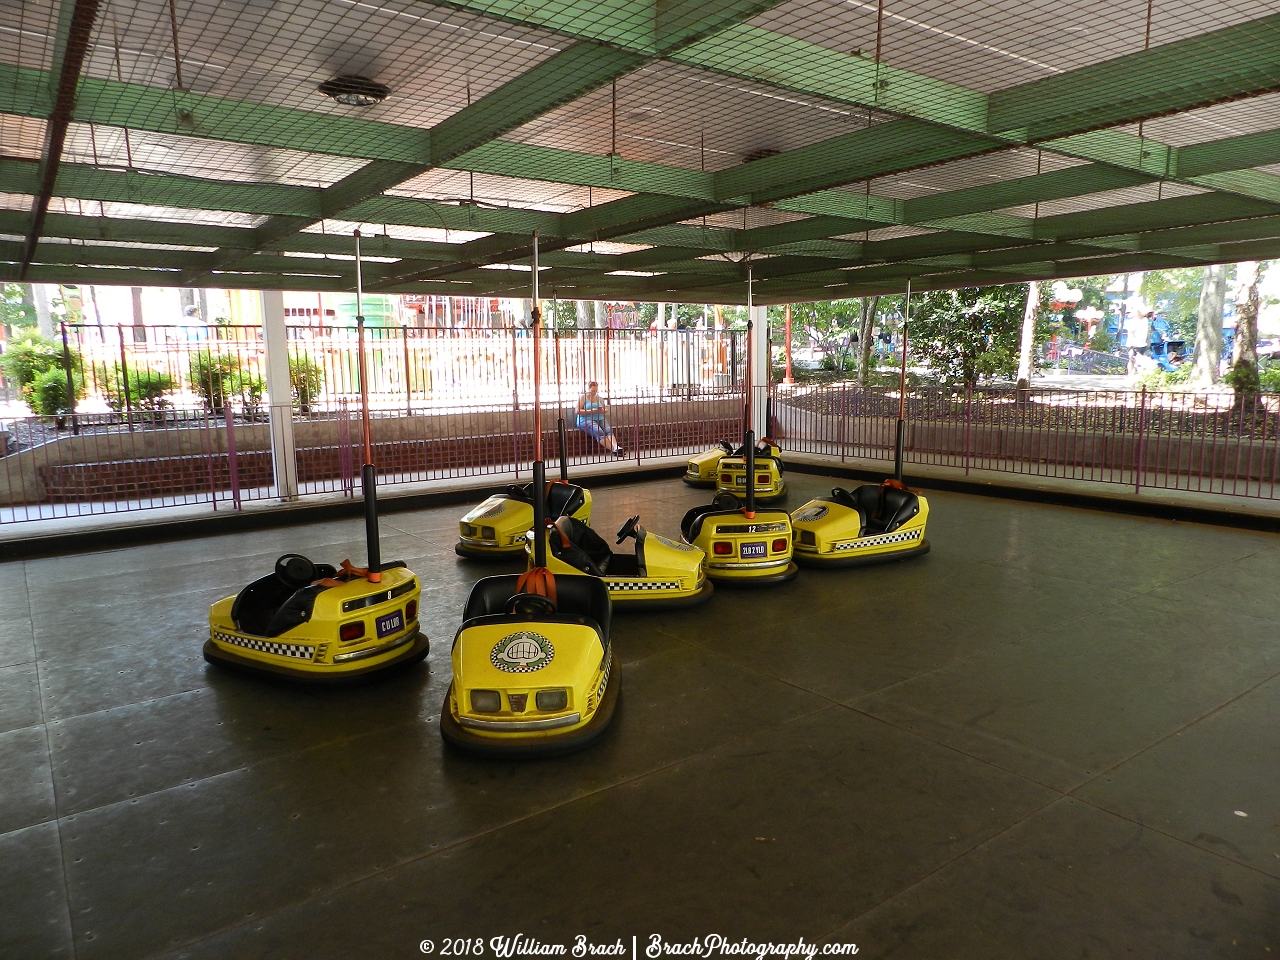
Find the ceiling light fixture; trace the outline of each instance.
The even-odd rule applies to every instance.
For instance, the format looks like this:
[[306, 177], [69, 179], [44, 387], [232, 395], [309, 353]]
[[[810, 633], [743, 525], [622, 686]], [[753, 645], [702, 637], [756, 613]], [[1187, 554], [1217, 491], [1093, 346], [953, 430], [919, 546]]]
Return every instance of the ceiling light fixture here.
[[382, 102], [390, 95], [390, 88], [385, 85], [364, 77], [344, 75], [327, 80], [319, 86], [317, 91], [339, 103], [352, 106], [370, 106]]

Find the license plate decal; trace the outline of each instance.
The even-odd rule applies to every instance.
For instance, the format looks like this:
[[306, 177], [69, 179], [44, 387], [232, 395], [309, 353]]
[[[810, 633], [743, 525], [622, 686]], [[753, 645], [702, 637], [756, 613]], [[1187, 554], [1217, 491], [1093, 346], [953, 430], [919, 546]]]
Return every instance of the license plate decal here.
[[378, 617], [376, 622], [377, 636], [381, 638], [403, 630], [404, 626], [403, 616], [401, 610], [394, 613]]
[[740, 556], [744, 559], [766, 558], [767, 554], [767, 542], [747, 542], [740, 545]]

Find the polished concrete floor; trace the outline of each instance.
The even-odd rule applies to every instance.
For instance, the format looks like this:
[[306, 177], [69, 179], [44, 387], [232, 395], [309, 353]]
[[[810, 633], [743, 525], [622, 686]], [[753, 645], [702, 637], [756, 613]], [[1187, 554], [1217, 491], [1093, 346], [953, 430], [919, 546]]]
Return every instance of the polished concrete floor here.
[[[606, 742], [577, 756], [538, 763], [481, 762], [446, 752], [436, 731], [453, 636], [470, 583], [485, 571], [452, 555], [458, 507], [384, 518], [384, 557], [405, 557], [424, 580], [423, 619], [435, 643], [427, 664], [378, 683], [342, 691], [297, 690], [208, 668], [200, 656], [207, 604], [263, 572], [286, 550], [330, 561], [363, 558], [358, 520], [10, 564], [0, 567], [0, 958], [373, 958], [419, 956], [420, 940], [523, 933], [554, 944], [581, 934], [596, 942], [660, 935], [850, 942], [872, 958], [1280, 957], [1280, 536], [945, 494], [932, 495], [931, 556], [908, 563], [852, 572], [808, 572], [781, 589], [720, 593], [695, 612], [615, 618], [615, 642], [623, 662], [623, 707]], [[610, 532], [635, 511], [653, 531], [672, 533], [683, 510], [707, 496], [673, 481], [597, 490], [595, 526]], [[832, 481], [793, 475], [792, 509]]]

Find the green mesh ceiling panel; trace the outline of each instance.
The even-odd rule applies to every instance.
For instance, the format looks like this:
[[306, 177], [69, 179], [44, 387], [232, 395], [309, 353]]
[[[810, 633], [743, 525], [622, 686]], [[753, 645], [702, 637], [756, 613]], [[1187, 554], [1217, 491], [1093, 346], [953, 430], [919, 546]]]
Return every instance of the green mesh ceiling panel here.
[[[898, 291], [908, 277], [921, 289], [1280, 256], [1280, 15], [1273, 0], [455, 0], [27, 0], [0, 6], [0, 276], [12, 280], [330, 290], [353, 288], [352, 229], [366, 236], [368, 288], [383, 292], [516, 295], [527, 293], [532, 231], [540, 231], [544, 289], [565, 298], [743, 302], [750, 269], [758, 302], [784, 302]], [[336, 102], [318, 89], [337, 76], [373, 80], [367, 105]]]

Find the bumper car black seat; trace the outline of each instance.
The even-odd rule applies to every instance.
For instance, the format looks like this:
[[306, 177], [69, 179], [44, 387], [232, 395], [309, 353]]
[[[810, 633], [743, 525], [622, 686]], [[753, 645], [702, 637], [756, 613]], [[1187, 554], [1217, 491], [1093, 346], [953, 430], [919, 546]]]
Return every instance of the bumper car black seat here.
[[[772, 460], [777, 462], [780, 472], [782, 469], [782, 462], [780, 457], [775, 457], [772, 452], [773, 448], [772, 442], [768, 440], [762, 440], [756, 444], [754, 458], [757, 463], [766, 460]], [[735, 457], [741, 457], [745, 458], [747, 451], [746, 445], [740, 445], [731, 452], [730, 456]]]
[[334, 577], [339, 571], [329, 564], [313, 564], [302, 555], [288, 554], [277, 560], [275, 572], [252, 582], [239, 592], [233, 604], [231, 615], [238, 629], [255, 636], [275, 637], [309, 620], [313, 610], [315, 598], [326, 586], [312, 584], [316, 580]]
[[708, 517], [734, 514], [739, 512], [742, 505], [735, 495], [728, 493], [721, 493], [716, 495], [711, 504], [692, 508], [684, 516], [681, 521], [681, 531], [685, 541], [692, 544], [700, 533], [704, 522]]
[[566, 516], [556, 520], [554, 529], [549, 531], [549, 544], [553, 555], [563, 562], [592, 576], [604, 576], [614, 555], [606, 542], [586, 524], [574, 518]]
[[[555, 576], [555, 614], [537, 617], [539, 621], [552, 622], [583, 623], [595, 627], [607, 649], [611, 617], [611, 603], [606, 585], [595, 576]], [[507, 612], [517, 594], [518, 575], [482, 577], [474, 586], [464, 609], [462, 629], [472, 626], [500, 622], [528, 622], [529, 616]]]
[[[547, 503], [548, 517], [553, 520], [561, 516], [570, 516], [585, 504], [583, 489], [579, 486], [556, 481], [548, 484]], [[508, 484], [506, 491], [507, 498], [532, 505], [532, 483], [526, 484]]]
[[858, 510], [862, 517], [862, 536], [892, 532], [917, 515], [920, 509], [919, 499], [917, 495], [908, 490], [887, 484], [863, 484], [851, 492], [838, 487], [832, 490], [832, 500]]

